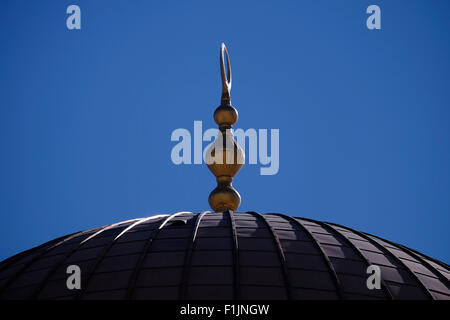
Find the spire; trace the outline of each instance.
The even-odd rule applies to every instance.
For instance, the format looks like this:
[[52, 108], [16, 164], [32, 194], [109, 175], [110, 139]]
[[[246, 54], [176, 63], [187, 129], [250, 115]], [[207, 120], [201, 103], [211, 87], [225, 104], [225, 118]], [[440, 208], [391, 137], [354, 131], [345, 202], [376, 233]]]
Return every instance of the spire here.
[[[209, 195], [209, 203], [212, 209], [217, 212], [228, 210], [236, 211], [241, 202], [241, 198], [238, 192], [233, 188], [232, 183], [233, 177], [236, 175], [243, 165], [245, 157], [244, 153], [240, 147], [235, 141], [232, 128], [238, 119], [238, 112], [231, 104], [231, 99], [230, 95], [231, 87], [231, 68], [228, 53], [225, 44], [222, 43], [220, 51], [220, 63], [222, 83], [222, 92], [221, 103], [214, 113], [214, 120], [218, 125], [220, 131], [214, 143], [206, 152], [206, 162], [209, 168], [216, 177], [218, 185]], [[226, 56], [227, 68], [225, 71], [224, 56]]]

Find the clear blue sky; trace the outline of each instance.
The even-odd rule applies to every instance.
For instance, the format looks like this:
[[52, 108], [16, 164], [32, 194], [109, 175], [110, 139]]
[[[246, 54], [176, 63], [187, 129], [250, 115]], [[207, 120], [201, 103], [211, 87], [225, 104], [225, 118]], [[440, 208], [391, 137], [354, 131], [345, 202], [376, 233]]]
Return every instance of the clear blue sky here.
[[[241, 211], [276, 212], [339, 223], [401, 243], [449, 263], [450, 217], [450, 36], [450, 1], [363, 1], [192, 1], [2, 1], [0, 8], [0, 260], [64, 234], [132, 218], [185, 210], [196, 212], [210, 209], [206, 198], [217, 183], [205, 165], [174, 165], [170, 159], [172, 131], [177, 128], [193, 129], [193, 120], [202, 120], [205, 128], [215, 127], [212, 115], [220, 100], [220, 83], [218, 57], [220, 43], [225, 42], [229, 50], [233, 72], [232, 104], [239, 110], [238, 128], [280, 128], [280, 170], [276, 176], [260, 176], [259, 166], [247, 165], [238, 173], [234, 185], [243, 197]], [[370, 32], [366, 27], [366, 9], [371, 3], [381, 6], [382, 30]], [[66, 9], [71, 3], [81, 6], [82, 29], [70, 31], [66, 28]]]

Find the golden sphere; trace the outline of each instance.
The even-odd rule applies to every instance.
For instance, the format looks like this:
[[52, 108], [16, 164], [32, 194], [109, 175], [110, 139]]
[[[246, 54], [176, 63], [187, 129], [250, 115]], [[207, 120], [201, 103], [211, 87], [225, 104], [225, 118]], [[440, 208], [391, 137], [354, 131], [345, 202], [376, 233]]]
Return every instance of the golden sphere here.
[[235, 124], [238, 119], [238, 113], [236, 109], [233, 106], [229, 105], [221, 105], [215, 110], [214, 114], [214, 118], [215, 122], [219, 125], [219, 127], [227, 126], [231, 127], [234, 123]]
[[219, 186], [211, 192], [209, 196], [209, 203], [211, 207], [215, 212], [219, 212], [223, 211], [228, 210], [236, 211], [240, 205], [241, 201], [241, 198], [238, 192], [231, 186]]

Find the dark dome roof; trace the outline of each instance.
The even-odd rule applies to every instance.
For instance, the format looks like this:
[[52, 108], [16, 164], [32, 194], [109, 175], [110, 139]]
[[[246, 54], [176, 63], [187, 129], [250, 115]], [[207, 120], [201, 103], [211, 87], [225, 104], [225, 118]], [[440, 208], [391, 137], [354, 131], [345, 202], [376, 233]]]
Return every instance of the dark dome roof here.
[[[450, 299], [450, 270], [448, 265], [400, 245], [338, 225], [278, 214], [234, 213], [228, 211], [223, 213], [207, 213], [197, 214], [186, 212], [126, 221], [62, 237], [14, 256], [0, 263], [0, 299], [169, 299], [185, 298], [192, 299], [422, 299]], [[367, 268], [371, 263], [380, 266], [382, 278], [382, 289], [370, 290], [366, 288]], [[67, 267], [73, 263], [81, 268], [82, 290], [67, 290]]]

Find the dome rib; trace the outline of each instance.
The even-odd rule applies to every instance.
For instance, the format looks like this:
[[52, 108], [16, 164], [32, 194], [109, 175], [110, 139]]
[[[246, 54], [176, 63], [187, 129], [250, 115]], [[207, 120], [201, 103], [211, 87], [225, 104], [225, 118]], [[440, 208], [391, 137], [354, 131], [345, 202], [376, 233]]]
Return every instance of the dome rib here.
[[273, 238], [273, 241], [277, 250], [278, 258], [279, 256], [279, 261], [281, 266], [286, 290], [287, 298], [288, 300], [292, 300], [292, 295], [291, 282], [289, 278], [289, 273], [287, 267], [286, 258], [283, 251], [280, 241], [275, 231], [271, 225], [264, 216], [256, 212], [250, 211], [246, 213], [249, 213], [258, 218], [262, 220], [269, 230]]
[[189, 243], [189, 247], [185, 255], [185, 261], [183, 267], [179, 295], [179, 299], [186, 299], [187, 297], [188, 283], [192, 257], [193, 250], [199, 226], [203, 217], [211, 211], [204, 211], [203, 213], [194, 215], [196, 216], [195, 226], [193, 229], [191, 240]]
[[156, 216], [151, 216], [146, 218], [142, 218], [130, 225], [126, 228], [114, 238], [114, 241], [116, 241], [127, 232], [134, 228], [135, 227], [145, 222], [162, 217], [166, 217], [170, 215], [158, 215]]
[[96, 237], [106, 231], [114, 228], [114, 227], [128, 223], [129, 223], [140, 220], [141, 219], [132, 219], [128, 220], [120, 222], [105, 226], [106, 227], [101, 228], [96, 232], [89, 236], [80, 243], [80, 245], [81, 245], [90, 240]]
[[[363, 251], [358, 248], [351, 240], [350, 238], [346, 237], [344, 233], [338, 230], [331, 225], [327, 223], [321, 223], [322, 226], [329, 228], [342, 237], [346, 243], [348, 243], [350, 247], [354, 249], [363, 260], [366, 264], [368, 266], [375, 264], [371, 262], [369, 257], [366, 257], [366, 256]], [[386, 295], [386, 297], [390, 299], [390, 300], [394, 300], [394, 297], [390, 289], [387, 285], [384, 280], [384, 278], [381, 278], [381, 286]]]
[[[367, 266], [363, 268], [359, 269], [359, 273], [355, 275], [349, 272], [333, 269], [336, 270], [336, 276], [339, 280], [342, 295], [342, 299], [352, 299], [353, 296], [367, 297], [380, 299], [383, 298], [391, 299], [391, 297], [384, 289], [384, 294], [380, 295], [378, 290], [361, 293], [359, 289], [346, 282], [348, 282], [345, 277], [352, 276], [364, 277], [364, 283], [365, 285], [366, 271]], [[349, 258], [346, 260], [351, 261], [355, 259], [366, 266], [367, 260], [364, 256], [361, 256], [354, 246], [348, 246], [348, 239], [329, 226], [323, 222], [303, 217], [297, 219], [312, 223], [311, 228], [315, 227], [315, 225], [321, 228], [326, 232], [324, 236], [330, 236], [338, 242], [343, 244], [351, 250], [351, 254], [354, 255], [354, 258]], [[318, 237], [322, 232], [310, 230], [311, 233], [319, 246], [333, 246], [336, 244], [327, 243], [327, 241], [322, 240]], [[342, 269], [334, 258], [330, 265], [336, 265], [340, 269]], [[305, 225], [305, 229], [309, 229], [309, 225]], [[313, 235], [317, 233], [317, 237]]]
[[[448, 270], [450, 267], [449, 265], [443, 262], [428, 256], [411, 248], [408, 248], [402, 245], [398, 244], [396, 245], [398, 245], [405, 248], [419, 256], [420, 256], [431, 265], [432, 264], [436, 264], [440, 267], [444, 269], [445, 270], [442, 270], [437, 267], [432, 266], [442, 274], [443, 278], [444, 276], [449, 282], [450, 280], [450, 273]], [[365, 234], [377, 237], [377, 236], [367, 233], [365, 233]], [[448, 277], [442, 272], [448, 273]], [[385, 240], [386, 242], [390, 242], [389, 240]]]
[[418, 260], [424, 265], [439, 278], [443, 281], [447, 288], [448, 289], [450, 290], [450, 280], [441, 272], [435, 267], [431, 265], [431, 263], [427, 261], [425, 257], [423, 259], [422, 257], [423, 255], [409, 248], [399, 244], [397, 244], [385, 239], [382, 239], [374, 235], [372, 235], [366, 234], [372, 237], [376, 238], [388, 243], [393, 246], [403, 250]]
[[[383, 246], [387, 250], [396, 258], [401, 261], [404, 265], [416, 278], [422, 285], [426, 290], [432, 298], [436, 298], [434, 292], [438, 291], [440, 294], [440, 290], [433, 289], [431, 285], [426, 281], [424, 277], [430, 277], [427, 275], [416, 272], [410, 267], [408, 266], [406, 262], [401, 259], [399, 255], [387, 246]], [[398, 249], [393, 250], [399, 250], [403, 253], [406, 253], [412, 259], [407, 259], [411, 261], [411, 262], [420, 264], [433, 274], [435, 274], [432, 268], [431, 271], [428, 267], [419, 261], [414, 257], [406, 250], [401, 250], [401, 248], [394, 243], [390, 243], [377, 237], [373, 236], [367, 236], [380, 244], [380, 240], [388, 243]], [[448, 285], [444, 282], [448, 289], [449, 289]]]
[[401, 245], [397, 246], [401, 248], [405, 251], [418, 260], [424, 265], [446, 284], [447, 288], [449, 288], [450, 286], [450, 281], [446, 278], [445, 278], [441, 272], [440, 272], [430, 264], [424, 259], [410, 250], [410, 249]]
[[240, 286], [240, 282], [239, 263], [239, 250], [237, 233], [236, 224], [234, 217], [234, 212], [230, 210], [225, 211], [228, 213], [230, 224], [232, 235], [232, 246], [233, 268], [233, 295], [234, 299], [240, 299], [240, 292], [239, 288]]
[[[36, 290], [35, 291], [32, 295], [33, 299], [37, 299], [40, 293], [43, 289], [49, 280], [52, 276], [54, 272], [64, 264], [68, 258], [80, 248], [90, 236], [87, 236], [86, 238], [77, 245], [76, 245], [70, 250], [63, 257], [59, 262], [54, 265], [43, 279], [38, 285]], [[81, 235], [85, 234], [89, 232], [87, 232], [82, 234]], [[107, 227], [103, 227], [104, 230]], [[93, 229], [96, 230], [98, 229]]]
[[[17, 262], [22, 258], [27, 256], [28, 255], [37, 254], [40, 250], [42, 251], [51, 246], [51, 244], [57, 243], [62, 240], [69, 237], [81, 232], [76, 232], [74, 233], [59, 237], [50, 241], [44, 243], [36, 247], [26, 250], [8, 258], [1, 262], [0, 267], [0, 272], [1, 272], [16, 262]], [[1, 292], [2, 290], [0, 288], [0, 295], [1, 297]], [[86, 230], [82, 232], [88, 232], [88, 230]]]
[[[87, 272], [87, 277], [82, 286], [80, 290], [76, 290], [75, 299], [79, 300], [86, 291], [89, 285], [91, 279], [100, 264], [104, 259], [108, 253], [111, 248], [115, 243], [120, 234], [128, 228], [133, 225], [133, 223], [141, 219], [132, 219], [125, 222], [113, 224], [103, 229], [92, 236], [84, 240], [80, 245], [81, 245], [93, 239], [100, 234], [105, 232], [105, 231], [114, 229], [117, 226], [119, 230], [114, 234], [113, 240], [108, 243], [97, 257], [94, 263], [91, 267], [89, 272]], [[125, 227], [124, 225], [128, 223]]]
[[[422, 261], [435, 270], [445, 282], [447, 287], [450, 289], [450, 273], [449, 271], [445, 271], [445, 269], [450, 269], [450, 267], [444, 263], [427, 256], [413, 249], [404, 246], [399, 244], [396, 244], [399, 246], [405, 250], [406, 250], [417, 257]], [[444, 274], [447, 273], [447, 276]]]
[[[71, 234], [67, 236], [64, 236], [48, 242], [44, 244], [44, 248], [40, 251], [36, 251], [42, 246], [35, 247], [32, 252], [36, 252], [36, 255], [31, 259], [28, 262], [24, 263], [23, 267], [18, 270], [14, 275], [10, 277], [6, 283], [0, 290], [0, 299], [3, 294], [17, 278], [21, 275], [35, 262], [43, 256], [52, 250], [65, 243], [77, 237], [87, 233], [92, 230], [86, 230]], [[20, 257], [18, 259], [20, 262]]]
[[343, 300], [342, 286], [335, 270], [329, 258], [311, 232], [301, 223], [297, 217], [292, 217], [282, 214], [274, 214], [286, 219], [287, 220], [293, 222], [297, 226], [298, 226], [307, 234], [311, 241], [318, 251], [322, 257], [326, 264], [329, 271], [335, 287], [336, 292], [339, 298]]
[[135, 222], [119, 233], [114, 240], [117, 240], [122, 233], [129, 230], [130, 227], [137, 225], [135, 224], [144, 220], [150, 220], [155, 218], [159, 216], [150, 216], [152, 217], [137, 219], [132, 219], [97, 228], [85, 231], [82, 235], [87, 233], [92, 232], [92, 234], [88, 236], [66, 253], [60, 261], [54, 265], [40, 283], [32, 297], [36, 300], [43, 289], [44, 289], [48, 282], [56, 271], [63, 266], [66, 261], [78, 250], [83, 247], [84, 244], [93, 239], [104, 232], [118, 226], [128, 223]]
[[419, 278], [399, 257], [392, 253], [389, 249], [382, 245], [377, 241], [369, 236], [363, 233], [348, 227], [335, 224], [333, 224], [339, 227], [350, 231], [365, 239], [374, 245], [381, 251], [387, 253], [388, 255], [389, 256], [393, 258], [416, 280], [419, 286], [421, 286], [425, 291], [429, 297], [429, 298], [434, 299], [433, 295], [432, 294], [428, 289], [426, 286]]
[[127, 290], [126, 294], [125, 299], [131, 299], [135, 290], [138, 277], [141, 270], [142, 265], [145, 259], [149, 252], [151, 252], [152, 246], [155, 240], [157, 240], [158, 236], [160, 232], [167, 223], [176, 217], [190, 212], [181, 211], [173, 214], [164, 219], [152, 236], [148, 238], [134, 268], [133, 269]]

